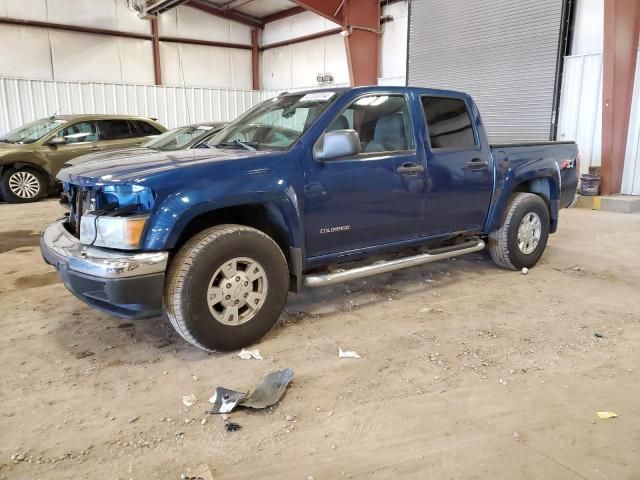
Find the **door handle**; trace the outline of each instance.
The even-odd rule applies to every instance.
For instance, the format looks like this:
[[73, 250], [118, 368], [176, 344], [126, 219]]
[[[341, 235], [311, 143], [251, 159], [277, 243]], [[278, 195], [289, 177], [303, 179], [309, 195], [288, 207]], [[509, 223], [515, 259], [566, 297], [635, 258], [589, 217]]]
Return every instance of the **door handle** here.
[[406, 162], [396, 169], [397, 173], [405, 175], [416, 175], [416, 174], [424, 171], [424, 166], [416, 163], [410, 162]]
[[90, 150], [91, 151], [96, 151], [100, 150], [100, 147], [96, 145], [95, 145], [91, 147]]
[[488, 168], [488, 162], [479, 158], [475, 158], [470, 161], [466, 163], [467, 167], [472, 170], [477, 170], [481, 169]]

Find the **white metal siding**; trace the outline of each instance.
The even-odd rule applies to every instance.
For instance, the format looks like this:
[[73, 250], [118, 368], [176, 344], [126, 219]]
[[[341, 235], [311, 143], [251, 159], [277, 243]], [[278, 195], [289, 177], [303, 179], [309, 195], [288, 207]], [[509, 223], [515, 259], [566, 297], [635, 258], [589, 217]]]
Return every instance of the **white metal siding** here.
[[622, 189], [622, 194], [640, 195], [640, 51], [639, 49], [636, 64], [636, 69], [633, 98], [632, 106], [629, 125], [628, 136], [623, 176]]
[[227, 121], [231, 120], [261, 101], [278, 93], [274, 91], [256, 91], [204, 88], [191, 88], [105, 83], [86, 83], [0, 78], [0, 135], [27, 122], [57, 113], [62, 114], [105, 113], [136, 115], [158, 118], [161, 123], [169, 128], [200, 121]]
[[409, 85], [460, 90], [470, 93], [478, 104], [491, 141], [548, 140], [551, 126], [557, 54], [562, 10], [562, 0], [473, 0], [461, 1], [439, 0], [413, 0], [410, 7], [409, 70]]
[[581, 173], [588, 173], [590, 167], [601, 166], [602, 109], [602, 54], [573, 55], [565, 57], [557, 135], [558, 140], [573, 140], [577, 143], [581, 158]]

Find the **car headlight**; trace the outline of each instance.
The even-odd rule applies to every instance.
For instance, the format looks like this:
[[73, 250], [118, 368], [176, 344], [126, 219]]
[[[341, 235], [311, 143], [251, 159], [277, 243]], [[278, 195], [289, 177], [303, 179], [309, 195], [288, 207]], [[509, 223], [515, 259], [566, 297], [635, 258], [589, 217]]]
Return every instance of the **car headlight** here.
[[143, 232], [148, 216], [146, 215], [122, 216], [111, 216], [90, 214], [86, 214], [81, 217], [80, 228], [80, 242], [84, 244], [109, 248], [130, 250], [139, 248]]

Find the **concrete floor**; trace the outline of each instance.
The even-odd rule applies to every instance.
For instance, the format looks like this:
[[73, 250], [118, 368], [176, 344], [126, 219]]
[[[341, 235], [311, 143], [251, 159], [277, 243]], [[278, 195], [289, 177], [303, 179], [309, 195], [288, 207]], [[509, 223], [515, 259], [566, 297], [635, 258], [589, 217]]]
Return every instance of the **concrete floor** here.
[[[68, 294], [51, 268], [41, 262], [37, 232], [63, 212], [54, 200], [28, 205], [0, 205], [0, 377], [0, 479], [177, 479], [188, 469], [209, 467], [215, 479], [451, 478], [460, 479], [639, 479], [640, 467], [640, 216], [585, 210], [562, 211], [559, 232], [551, 238], [541, 264], [525, 275], [496, 268], [483, 253], [291, 297], [280, 325], [256, 346], [265, 360], [241, 360], [236, 353], [206, 354], [183, 343], [161, 319], [127, 323], [90, 309]], [[203, 415], [215, 386], [249, 390], [265, 373], [284, 366], [295, 369], [295, 378], [282, 402], [270, 411], [235, 411], [230, 417], [244, 428], [234, 433], [225, 432], [220, 418]], [[338, 360], [338, 347], [360, 352], [361, 360]], [[181, 396], [195, 393], [198, 404], [185, 408]], [[615, 411], [619, 418], [601, 420], [596, 411]]]

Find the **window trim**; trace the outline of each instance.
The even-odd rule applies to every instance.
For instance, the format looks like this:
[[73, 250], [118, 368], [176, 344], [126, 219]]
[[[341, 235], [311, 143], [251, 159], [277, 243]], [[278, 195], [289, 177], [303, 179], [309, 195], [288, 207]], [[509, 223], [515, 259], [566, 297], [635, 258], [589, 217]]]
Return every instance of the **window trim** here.
[[[98, 130], [98, 137], [100, 142], [107, 141], [115, 141], [131, 139], [136, 138], [144, 138], [140, 137], [133, 136], [133, 132], [132, 128], [133, 126], [129, 123], [129, 119], [115, 118], [103, 118], [95, 120]], [[107, 121], [122, 121], [126, 123], [128, 127], [130, 136], [126, 137], [112, 138], [107, 139], [102, 137], [102, 130], [100, 123]]]
[[95, 128], [98, 138], [97, 140], [78, 142], [65, 143], [64, 146], [69, 145], [83, 145], [87, 144], [96, 143], [100, 141], [99, 128], [97, 124], [96, 120], [80, 120], [73, 123], [69, 122], [51, 136], [45, 143], [56, 137], [61, 136], [62, 132], [68, 128], [77, 125], [84, 123], [93, 123]]
[[[470, 104], [468, 103], [466, 98], [461, 98], [456, 96], [444, 95], [430, 95], [425, 93], [419, 95], [419, 103], [422, 113], [424, 121], [426, 135], [425, 137], [429, 145], [429, 149], [432, 153], [464, 151], [480, 151], [482, 147], [473, 117], [471, 113]], [[429, 134], [429, 129], [430, 129], [425, 109], [422, 100], [424, 98], [438, 98], [452, 100], [458, 100], [463, 102], [466, 108], [470, 121], [474, 138], [474, 145], [467, 147], [433, 147], [431, 143], [431, 138]]]
[[317, 139], [313, 146], [327, 133], [327, 129], [335, 119], [354, 103], [359, 100], [366, 97], [375, 96], [404, 97], [409, 123], [409, 130], [411, 134], [411, 142], [413, 148], [409, 149], [398, 150], [377, 152], [361, 152], [353, 157], [349, 157], [327, 160], [313, 160], [322, 163], [329, 163], [353, 160], [378, 160], [372, 157], [382, 157], [408, 155], [408, 154], [417, 153], [417, 145], [415, 131], [415, 126], [411, 109], [411, 99], [409, 93], [381, 91], [379, 92], [369, 92], [358, 95], [348, 102], [345, 107], [340, 109], [337, 114], [330, 118], [329, 122]]

